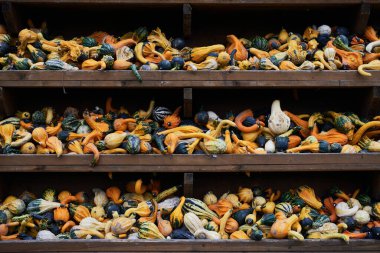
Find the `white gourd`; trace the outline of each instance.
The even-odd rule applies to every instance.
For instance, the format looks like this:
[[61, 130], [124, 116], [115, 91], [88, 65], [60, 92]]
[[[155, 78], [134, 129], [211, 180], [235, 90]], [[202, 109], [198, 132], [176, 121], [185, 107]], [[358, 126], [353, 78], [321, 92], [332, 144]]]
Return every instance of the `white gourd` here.
[[198, 218], [198, 216], [193, 213], [189, 212], [184, 215], [184, 224], [189, 231], [194, 235], [197, 230], [202, 229], [203, 229], [202, 221]]
[[275, 145], [274, 141], [270, 139], [271, 140], [268, 140], [265, 144], [264, 148], [267, 153], [274, 153], [275, 151]]
[[281, 109], [279, 100], [275, 100], [272, 104], [271, 111], [271, 115], [268, 121], [268, 126], [272, 133], [279, 135], [284, 133], [289, 130], [290, 124], [290, 119]]
[[329, 35], [330, 37], [331, 33], [331, 29], [330, 26], [326, 25], [322, 25], [318, 27], [318, 30], [319, 34], [324, 35]]

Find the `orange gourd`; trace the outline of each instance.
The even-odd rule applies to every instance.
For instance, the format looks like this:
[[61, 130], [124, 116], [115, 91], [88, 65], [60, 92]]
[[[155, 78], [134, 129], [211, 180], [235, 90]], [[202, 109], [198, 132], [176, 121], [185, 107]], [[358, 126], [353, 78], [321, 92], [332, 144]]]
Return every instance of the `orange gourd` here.
[[[96, 143], [94, 142], [98, 141], [102, 139], [102, 133], [97, 130], [94, 130], [90, 133], [85, 135], [85, 138], [83, 139], [81, 144], [83, 145], [87, 145], [89, 143]], [[71, 138], [70, 135], [69, 138]]]
[[170, 223], [170, 221], [166, 220], [165, 221], [162, 217], [161, 211], [158, 211], [157, 216], [157, 220], [158, 228], [161, 234], [165, 236], [165, 237], [169, 236], [172, 232], [172, 227]]
[[380, 38], [378, 38], [376, 32], [372, 26], [367, 26], [365, 29], [364, 33], [364, 37], [370, 41], [371, 42], [377, 41], [380, 40]]
[[178, 146], [179, 140], [178, 136], [174, 133], [170, 133], [167, 135], [166, 136], [164, 140], [164, 144], [168, 147], [167, 148], [169, 154], [173, 154], [177, 146]]
[[124, 202], [122, 201], [124, 200], [120, 199], [121, 193], [120, 189], [118, 187], [114, 186], [107, 188], [106, 193], [107, 197], [111, 199], [115, 204], [120, 204]]
[[298, 217], [294, 214], [292, 215], [288, 218], [286, 218], [286, 215], [282, 212], [278, 212], [275, 214], [276, 220], [271, 227], [270, 232], [270, 233], [272, 237], [278, 239], [282, 239], [287, 237], [289, 232], [290, 231], [293, 224], [298, 221]]
[[76, 225], [74, 221], [70, 220], [68, 221], [63, 225], [61, 229], [61, 233], [66, 233], [64, 232], [70, 231], [70, 229]]
[[70, 217], [69, 213], [68, 208], [64, 207], [59, 207], [54, 210], [54, 219], [56, 222], [60, 222], [65, 223], [70, 219]]
[[230, 54], [232, 53], [232, 51], [236, 49], [237, 50], [234, 56], [234, 59], [238, 61], [240, 61], [247, 60], [248, 56], [248, 52], [244, 46], [238, 38], [234, 35], [228, 35], [227, 38], [227, 40], [229, 44], [226, 51]]
[[113, 125], [115, 131], [126, 131], [128, 127], [128, 123], [136, 123], [136, 119], [132, 118], [122, 119], [124, 118], [117, 118], [119, 119], [115, 119]]
[[309, 136], [310, 134], [310, 130], [308, 128], [308, 121], [306, 121], [298, 117], [298, 116], [291, 113], [287, 111], [284, 111], [284, 112], [297, 126], [301, 127], [301, 128], [300, 132], [303, 138], [305, 138]]
[[370, 62], [375, 60], [380, 59], [380, 53], [369, 53], [365, 54], [365, 55], [363, 59], [363, 62], [366, 64], [370, 63]]
[[228, 218], [225, 228], [225, 232], [229, 233], [230, 234], [238, 230], [239, 229], [239, 225], [237, 221], [234, 219], [230, 217], [231, 218]]
[[110, 131], [109, 130], [109, 125], [105, 122], [97, 122], [93, 119], [92, 119], [88, 110], [85, 110], [83, 113], [83, 117], [86, 122], [90, 127], [92, 129], [102, 133]]
[[12, 140], [12, 137], [15, 130], [15, 126], [12, 124], [3, 124], [5, 125], [0, 125], [0, 136], [4, 139], [4, 143], [7, 144], [11, 144]]
[[248, 133], [256, 131], [261, 127], [259, 126], [264, 126], [266, 125], [262, 122], [258, 120], [255, 122], [257, 123], [249, 127], [244, 126], [243, 123], [244, 120], [249, 117], [253, 117], [253, 113], [252, 110], [248, 109], [243, 111], [236, 116], [234, 121], [237, 127], [241, 132]]
[[334, 201], [332, 197], [327, 197], [329, 198], [325, 198], [323, 202], [324, 204], [324, 206], [329, 213], [330, 215], [329, 217], [331, 222], [336, 222], [338, 217], [337, 217], [334, 204]]
[[330, 47], [335, 49], [337, 54], [340, 56], [344, 65], [348, 66], [349, 69], [353, 70], [357, 70], [359, 66], [363, 64], [363, 62], [362, 55], [358, 52], [350, 52], [336, 48], [332, 43], [334, 43], [330, 40], [327, 44], [327, 47]]
[[100, 153], [96, 146], [95, 147], [94, 143], [89, 143], [85, 145], [83, 151], [85, 151], [83, 152], [87, 154], [89, 153], [93, 153], [94, 155], [94, 157], [92, 161], [91, 162], [91, 166], [95, 166], [98, 162], [100, 157]]
[[335, 129], [334, 128], [329, 130], [329, 131], [323, 133], [319, 133], [318, 130], [317, 126], [315, 123], [312, 131], [311, 134], [311, 135], [317, 138], [319, 142], [320, 141], [323, 140], [329, 142], [330, 144], [334, 143], [338, 143], [342, 145], [344, 145], [348, 143], [348, 138], [346, 134], [341, 133]]
[[292, 148], [297, 147], [301, 142], [301, 138], [299, 136], [295, 135], [291, 135], [287, 138], [289, 139], [288, 143], [288, 147], [289, 149]]
[[38, 144], [44, 148], [46, 147], [46, 143], [48, 139], [48, 134], [45, 130], [44, 128], [40, 127], [33, 129], [32, 136], [33, 140], [37, 142]]
[[74, 211], [74, 217], [73, 215], [74, 221], [75, 219], [78, 223], [79, 222], [83, 219], [87, 217], [91, 217], [91, 215], [87, 207], [83, 206], [84, 205], [80, 205], [76, 207]]
[[164, 122], [163, 124], [164, 128], [168, 129], [172, 129], [173, 128], [178, 127], [181, 122], [181, 117], [180, 119], [179, 113], [182, 107], [181, 106], [177, 108], [172, 115], [167, 116], [164, 118]]
[[56, 153], [57, 157], [60, 157], [63, 153], [63, 145], [61, 141], [55, 136], [52, 136], [48, 138], [46, 142], [47, 147], [52, 150]]
[[49, 136], [55, 136], [61, 131], [62, 123], [60, 122], [55, 126], [47, 126], [46, 128], [46, 132], [47, 132]]
[[231, 202], [226, 199], [220, 199], [217, 203], [208, 206], [210, 210], [214, 211], [215, 212], [220, 216], [218, 217], [222, 217], [225, 213], [231, 209], [233, 209], [233, 206]]

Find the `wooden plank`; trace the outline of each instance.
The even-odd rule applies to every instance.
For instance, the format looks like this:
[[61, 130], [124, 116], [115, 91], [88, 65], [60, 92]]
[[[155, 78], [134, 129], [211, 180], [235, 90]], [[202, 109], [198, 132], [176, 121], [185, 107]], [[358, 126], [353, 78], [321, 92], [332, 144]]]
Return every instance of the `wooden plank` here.
[[73, 172], [73, 170], [80, 172], [106, 172], [110, 171], [117, 172], [225, 172], [243, 172], [250, 171], [265, 172], [284, 171], [288, 172], [295, 171], [303, 171], [307, 172], [318, 171], [379, 171], [380, 158], [380, 154], [270, 154], [266, 155], [221, 155], [217, 156], [195, 155], [102, 155], [99, 164], [95, 167], [89, 167], [92, 155], [67, 155], [57, 158], [53, 155], [0, 155], [0, 172]]
[[278, 71], [199, 71], [195, 72], [185, 71], [162, 71], [142, 72], [143, 83], [138, 82], [130, 71], [106, 71], [102, 72], [96, 71], [5, 71], [0, 73], [0, 87], [82, 87], [87, 88], [98, 87], [102, 88], [109, 87], [120, 87], [118, 88], [131, 87], [141, 88], [148, 87], [166, 87], [168, 88], [179, 87], [280, 87], [284, 88], [291, 87], [371, 87], [380, 86], [380, 71], [372, 71], [373, 76], [368, 78], [361, 76], [355, 71], [332, 71], [316, 72], [306, 71], [300, 72]]
[[184, 195], [188, 197], [193, 197], [193, 189], [194, 183], [193, 178], [194, 180], [194, 174], [192, 173], [184, 173], [184, 183], [183, 187]]
[[75, 240], [39, 241], [5, 241], [1, 242], [0, 252], [47, 252], [54, 249], [54, 252], [123, 252], [127, 251], [138, 252], [162, 251], [163, 252], [192, 252], [196, 251], [207, 252], [303, 252], [311, 252], [315, 251], [322, 252], [350, 252], [355, 251], [366, 252], [378, 252], [380, 245], [380, 241], [376, 240], [350, 240], [349, 245], [342, 241], [336, 240], [309, 240], [305, 241], [285, 240], [277, 240], [270, 239], [257, 242], [240, 240], [157, 240]]
[[0, 88], [0, 117], [1, 115], [5, 117], [6, 116], [12, 115], [15, 111], [15, 106], [14, 102], [15, 102], [12, 98], [10, 92], [5, 89], [1, 87]]
[[371, 5], [368, 3], [362, 3], [358, 12], [354, 29], [354, 33], [359, 34], [363, 34], [364, 32], [364, 30], [368, 24], [369, 19], [371, 10]]
[[192, 93], [192, 88], [184, 88], [183, 90], [184, 94], [184, 98], [183, 105], [184, 116], [187, 118], [191, 118], [193, 116], [192, 113], [193, 104], [192, 101], [193, 96]]
[[183, 34], [184, 38], [190, 38], [191, 34], [192, 22], [191, 24], [192, 14], [192, 9], [191, 5], [186, 3], [187, 4], [183, 4]]
[[372, 87], [369, 92], [368, 97], [368, 99], [364, 105], [362, 106], [363, 110], [362, 114], [368, 116], [374, 116], [378, 114], [379, 113], [380, 103], [380, 88], [378, 87]]
[[[225, 5], [229, 4], [246, 5], [271, 5], [276, 4], [281, 5], [285, 4], [292, 5], [315, 5], [319, 4], [330, 5], [342, 4], [347, 5], [359, 4], [363, 1], [359, 0], [299, 0], [168, 0], [164, 1], [144, 0], [75, 0], [12, 0], [0, 0], [5, 1], [21, 3], [53, 3], [88, 4], [92, 3], [103, 4], [111, 3], [124, 4], [161, 4], [165, 5], [170, 4], [187, 4], [207, 5], [212, 4]], [[376, 0], [370, 0], [372, 2]]]

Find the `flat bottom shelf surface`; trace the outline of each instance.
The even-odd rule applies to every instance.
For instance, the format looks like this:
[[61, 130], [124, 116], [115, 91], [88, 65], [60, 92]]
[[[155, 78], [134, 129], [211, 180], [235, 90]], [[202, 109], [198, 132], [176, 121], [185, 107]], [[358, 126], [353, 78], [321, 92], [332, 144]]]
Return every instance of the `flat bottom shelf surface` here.
[[282, 240], [267, 239], [260, 242], [239, 240], [234, 241], [228, 240], [127, 240], [69, 240], [39, 241], [4, 241], [0, 243], [0, 252], [153, 252], [246, 252], [355, 252], [379, 252], [380, 248], [380, 241], [367, 239], [357, 240], [350, 240], [349, 244], [339, 240], [310, 240], [304, 241]]

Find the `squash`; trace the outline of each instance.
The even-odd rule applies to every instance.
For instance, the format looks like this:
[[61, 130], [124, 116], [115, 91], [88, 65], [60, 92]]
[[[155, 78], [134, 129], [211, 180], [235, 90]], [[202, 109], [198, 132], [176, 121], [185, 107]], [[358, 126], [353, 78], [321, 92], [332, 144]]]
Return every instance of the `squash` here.
[[234, 209], [235, 208], [239, 208], [243, 205], [239, 202], [239, 199], [237, 195], [233, 194], [228, 194], [225, 199], [231, 202], [229, 203], [232, 203]]
[[281, 44], [283, 44], [287, 43], [289, 36], [288, 32], [283, 28], [280, 32], [278, 36], [278, 38]]
[[180, 228], [182, 225], [184, 220], [184, 216], [182, 212], [182, 209], [184, 205], [186, 199], [183, 195], [180, 199], [180, 203], [178, 205], [170, 215], [170, 220], [171, 224], [174, 229]]
[[246, 233], [240, 230], [234, 232], [230, 235], [230, 239], [233, 240], [249, 240], [250, 238]]
[[230, 234], [238, 230], [239, 226], [238, 222], [234, 219], [230, 217], [231, 218], [228, 218], [225, 228], [225, 231]]
[[57, 222], [61, 222], [65, 223], [69, 221], [70, 217], [68, 209], [65, 207], [59, 207], [54, 210], [54, 220]]
[[165, 239], [165, 237], [161, 234], [159, 230], [155, 224], [151, 222], [143, 222], [140, 226], [139, 230], [138, 235], [140, 239]]
[[71, 228], [70, 233], [70, 238], [73, 239], [84, 239], [89, 237], [89, 236], [93, 237], [91, 236], [97, 237], [101, 239], [104, 239], [104, 235], [100, 232], [94, 229], [88, 229], [82, 228], [79, 226], [75, 226]]
[[173, 114], [165, 117], [164, 120], [163, 126], [167, 129], [171, 129], [177, 127], [178, 127], [181, 122], [181, 120], [179, 116], [179, 113], [181, 109], [181, 107], [178, 107], [174, 112]]
[[250, 203], [253, 199], [253, 193], [251, 189], [249, 188], [242, 188], [240, 187], [237, 195], [238, 195], [239, 198], [241, 202], [246, 203]]
[[[40, 146], [45, 147], [46, 147], [46, 143], [48, 139], [48, 135], [45, 129], [41, 127], [40, 127], [33, 129], [32, 136], [33, 140], [37, 142]], [[2, 128], [4, 126], [3, 124]]]
[[208, 208], [216, 213], [221, 217], [222, 216], [229, 210], [233, 208], [233, 206], [231, 202], [229, 200], [225, 199], [220, 199], [218, 202], [212, 205], [209, 205]]
[[110, 226], [110, 230], [113, 234], [118, 235], [124, 234], [128, 232], [132, 227], [135, 224], [136, 220], [131, 218], [122, 217], [118, 217], [116, 216], [112, 221], [112, 222]]
[[79, 222], [85, 218], [87, 217], [91, 217], [91, 214], [89, 210], [86, 206], [82, 205], [78, 205], [70, 204], [69, 210], [72, 215], [73, 219], [78, 222]]
[[360, 74], [364, 76], [372, 76], [372, 74], [368, 72], [364, 71], [364, 69], [376, 70], [380, 70], [380, 60], [374, 60], [366, 64], [361, 64], [358, 68], [359, 75]]
[[297, 190], [297, 192], [298, 196], [304, 200], [308, 205], [318, 210], [322, 208], [322, 203], [316, 199], [316, 197], [314, 191], [311, 187], [307, 186], [300, 186]]
[[209, 206], [210, 205], [216, 204], [217, 202], [218, 201], [216, 196], [210, 191], [208, 193], [204, 195], [203, 202], [207, 205]]
[[231, 209], [227, 211], [220, 220], [220, 224], [219, 233], [222, 239], [228, 239], [228, 235], [225, 230], [226, 225], [228, 220], [230, 217], [232, 213], [232, 209]]
[[362, 55], [358, 52], [348, 52], [344, 50], [338, 49], [337, 48], [333, 46], [332, 41], [330, 41], [327, 43], [327, 47], [331, 47], [335, 49], [337, 54], [342, 58], [342, 63], [348, 68], [352, 70], [354, 70], [358, 69], [359, 66], [363, 64]]
[[107, 132], [111, 129], [109, 129], [109, 124], [105, 122], [97, 122], [93, 119], [90, 116], [90, 114], [88, 110], [85, 110], [83, 113], [83, 118], [86, 122], [89, 127], [94, 130], [102, 133]]
[[248, 232], [246, 232], [250, 239], [257, 241], [260, 241], [263, 237], [264, 235], [262, 231], [256, 226], [253, 226], [246, 231]]
[[[247, 223], [247, 217], [253, 212], [253, 208], [247, 208], [249, 209], [239, 210], [233, 213], [231, 217], [237, 221], [239, 225], [243, 225], [243, 224]], [[256, 222], [255, 220], [254, 222]]]
[[56, 137], [54, 136], [52, 136], [47, 139], [46, 144], [48, 148], [56, 153], [57, 157], [60, 157], [63, 153], [63, 145], [61, 141]]
[[115, 186], [114, 186], [107, 188], [106, 193], [107, 197], [111, 199], [115, 204], [119, 204], [123, 203], [123, 200], [119, 197], [121, 196], [121, 192], [119, 188]]
[[136, 208], [130, 208], [125, 211], [124, 216], [129, 217], [133, 214], [136, 214], [140, 216], [141, 217], [148, 217], [151, 213], [152, 212], [151, 207], [153, 207], [153, 203], [150, 201], [142, 201], [144, 202], [140, 202]]
[[285, 215], [285, 216], [289, 217], [292, 213], [293, 215], [293, 210], [291, 204], [286, 202], [283, 202], [276, 204], [275, 209], [275, 213], [279, 212], [283, 212]]
[[158, 211], [157, 216], [157, 226], [161, 234], [166, 237], [170, 235], [173, 231], [170, 221], [162, 219], [161, 211]]
[[64, 207], [65, 206], [57, 202], [48, 201], [43, 199], [37, 199], [32, 201], [28, 204], [28, 205], [26, 209], [27, 212], [31, 214], [42, 214], [56, 208], [60, 207]]
[[214, 222], [219, 223], [218, 216], [218, 215], [209, 209], [206, 204], [201, 201], [197, 199], [191, 198], [186, 198], [185, 202], [183, 206], [183, 210], [186, 212], [192, 212], [196, 214], [200, 219], [206, 219], [216, 221]]
[[128, 153], [132, 154], [136, 154], [139, 153], [140, 149], [141, 141], [139, 137], [131, 134], [126, 136], [125, 146], [124, 146]]
[[337, 130], [341, 132], [346, 134], [349, 140], [352, 140], [354, 132], [355, 127], [350, 119], [346, 116], [342, 114], [333, 112], [334, 111], [330, 111], [326, 113], [334, 119], [334, 125]]
[[268, 42], [265, 38], [258, 36], [256, 36], [252, 41], [251, 46], [257, 49], [264, 51], [268, 51], [269, 47], [268, 46]]
[[3, 139], [4, 140], [4, 144], [7, 145], [12, 143], [12, 138], [15, 131], [15, 126], [12, 124], [2, 124], [4, 125], [0, 125], [0, 135]]
[[366, 123], [357, 130], [354, 135], [352, 139], [351, 141], [350, 139], [350, 144], [354, 145], [357, 144], [367, 130], [373, 127], [380, 127], [380, 122], [378, 121], [371, 121]]
[[[271, 57], [269, 53], [265, 51], [260, 50], [252, 47], [252, 48], [249, 49], [249, 52], [253, 55], [257, 57], [259, 60], [260, 58], [260, 66], [261, 64], [261, 60], [264, 59], [268, 60], [268, 62], [270, 57]], [[268, 67], [264, 66], [263, 69], [271, 69]]]
[[223, 67], [227, 66], [230, 62], [231, 59], [230, 54], [224, 51], [219, 53], [217, 58], [217, 62], [219, 66], [219, 67]]
[[233, 50], [237, 49], [235, 54], [234, 57], [235, 60], [240, 61], [247, 60], [248, 58], [248, 52], [244, 46], [238, 38], [234, 35], [228, 35], [227, 37], [227, 41], [230, 45], [226, 48], [227, 53], [231, 54]]
[[378, 38], [377, 34], [373, 27], [371, 26], [367, 26], [364, 31], [364, 37], [370, 41], [372, 42], [380, 40], [380, 38]]
[[348, 143], [348, 138], [346, 134], [343, 134], [339, 132], [335, 129], [333, 128], [326, 132], [319, 133], [318, 130], [317, 124], [314, 124], [314, 127], [311, 133], [311, 135], [317, 138], [319, 142], [320, 141], [327, 141], [329, 144], [338, 143], [342, 145], [344, 145]]
[[289, 232], [290, 231], [293, 224], [298, 221], [298, 219], [297, 215], [292, 215], [288, 218], [286, 218], [285, 214], [282, 212], [277, 212], [275, 216], [276, 216], [276, 220], [273, 224], [270, 230], [271, 236], [274, 238], [278, 239], [282, 239], [287, 237]]
[[[188, 54], [188, 56], [183, 57], [187, 60], [190, 60], [196, 63], [199, 63], [205, 60], [210, 53], [215, 52], [221, 52], [225, 50], [225, 49], [224, 45], [218, 44], [215, 45], [203, 47], [195, 47], [189, 50], [189, 53], [184, 53], [185, 55]], [[185, 47], [184, 49], [180, 52], [185, 51]]]
[[268, 121], [268, 126], [271, 131], [275, 134], [282, 134], [286, 132], [289, 128], [290, 124], [290, 119], [281, 109], [279, 100], [276, 100], [272, 102], [271, 115]]
[[241, 132], [246, 133], [250, 133], [256, 131], [264, 124], [259, 121], [255, 121], [256, 123], [248, 127], [243, 125], [243, 122], [249, 117], [253, 117], [253, 113], [252, 110], [248, 109], [243, 111], [236, 116], [234, 121], [237, 127]]
[[186, 213], [184, 217], [184, 224], [187, 229], [194, 235], [195, 235], [196, 231], [200, 229], [203, 229], [203, 226], [201, 221], [198, 217], [198, 216], [193, 213], [189, 212], [190, 213]]
[[[315, 153], [329, 153], [330, 151], [330, 146], [328, 142], [321, 140], [323, 141], [312, 142], [314, 143], [308, 144], [304, 143], [303, 145], [301, 142], [301, 146], [293, 148], [288, 149], [286, 152], [289, 153], [298, 153], [302, 151], [309, 151]], [[313, 135], [312, 137], [316, 139]], [[309, 135], [308, 139], [310, 137]]]

